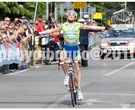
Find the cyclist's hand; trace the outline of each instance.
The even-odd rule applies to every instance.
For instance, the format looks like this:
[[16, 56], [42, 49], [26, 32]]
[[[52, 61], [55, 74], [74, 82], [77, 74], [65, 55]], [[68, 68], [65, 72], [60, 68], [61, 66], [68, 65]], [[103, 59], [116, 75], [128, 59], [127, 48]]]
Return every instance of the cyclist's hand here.
[[109, 25], [105, 27], [105, 30], [109, 30], [110, 26]]

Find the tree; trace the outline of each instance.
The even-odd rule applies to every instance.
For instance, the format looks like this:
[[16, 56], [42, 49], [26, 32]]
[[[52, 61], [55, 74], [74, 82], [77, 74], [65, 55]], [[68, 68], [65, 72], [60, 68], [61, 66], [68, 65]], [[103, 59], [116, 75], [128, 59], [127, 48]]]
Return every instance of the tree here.
[[[35, 4], [37, 3], [31, 2], [0, 2], [0, 10], [1, 14], [0, 19], [2, 20], [7, 16], [11, 18], [12, 20], [16, 17], [19, 17], [26, 16], [27, 19], [30, 20], [28, 19], [32, 19], [34, 18]], [[39, 2], [38, 8], [37, 11], [37, 15], [40, 15], [38, 14], [45, 16], [45, 9], [46, 3], [44, 2]]]

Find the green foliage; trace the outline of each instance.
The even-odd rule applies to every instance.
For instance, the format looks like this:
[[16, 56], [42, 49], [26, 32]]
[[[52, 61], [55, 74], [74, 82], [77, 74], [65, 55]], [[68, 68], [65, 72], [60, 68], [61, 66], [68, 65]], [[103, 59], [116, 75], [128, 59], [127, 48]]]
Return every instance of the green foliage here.
[[[29, 20], [34, 18], [34, 14], [36, 5], [36, 2], [0, 2], [0, 14], [1, 12], [0, 20], [2, 20], [7, 16], [9, 16], [12, 20], [16, 17], [18, 17], [27, 16], [25, 17]], [[101, 20], [97, 20], [98, 22], [98, 24], [103, 25], [107, 25], [107, 22], [109, 18], [106, 13], [109, 9], [113, 9], [118, 10], [125, 7], [121, 7], [121, 4], [123, 4], [126, 2], [88, 2], [86, 3], [90, 3], [91, 6], [96, 7], [96, 11], [99, 12], [101, 12], [103, 16], [103, 19]], [[42, 15], [44, 20], [46, 19], [46, 2], [38, 2], [37, 12], [37, 16], [40, 15]], [[134, 10], [135, 2], [127, 2], [127, 9], [130, 10]], [[65, 2], [58, 2], [58, 12], [60, 9], [60, 4]], [[79, 16], [80, 9], [76, 9], [75, 10], [78, 14], [78, 18], [80, 15]], [[63, 15], [63, 21], [66, 21], [66, 17], [67, 16]], [[61, 21], [61, 17], [62, 18], [60, 14], [58, 16], [58, 20]], [[49, 4], [51, 3], [50, 1]], [[21, 7], [20, 5], [21, 3]]]
[[[27, 19], [32, 19], [34, 18], [34, 14], [36, 3], [34, 2], [0, 2], [0, 12], [1, 14], [0, 19], [2, 20], [7, 16], [9, 16], [12, 20], [16, 17], [19, 17], [26, 16]], [[45, 17], [45, 7], [46, 9], [45, 4], [47, 3], [43, 2], [39, 2], [38, 4], [37, 15], [44, 15]], [[21, 4], [22, 6], [19, 5]]]

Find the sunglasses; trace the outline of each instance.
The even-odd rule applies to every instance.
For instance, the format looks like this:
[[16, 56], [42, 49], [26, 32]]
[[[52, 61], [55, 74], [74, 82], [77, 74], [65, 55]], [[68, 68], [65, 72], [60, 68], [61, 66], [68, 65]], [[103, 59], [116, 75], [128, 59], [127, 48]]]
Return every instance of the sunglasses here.
[[75, 14], [71, 13], [69, 13], [68, 16], [75, 16]]

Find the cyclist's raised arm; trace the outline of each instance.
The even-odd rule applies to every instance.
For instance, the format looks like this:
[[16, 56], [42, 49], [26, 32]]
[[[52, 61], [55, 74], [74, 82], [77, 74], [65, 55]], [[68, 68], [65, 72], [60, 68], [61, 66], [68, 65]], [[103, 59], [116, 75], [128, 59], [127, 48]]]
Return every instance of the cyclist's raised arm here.
[[93, 26], [85, 25], [84, 24], [83, 29], [85, 29], [98, 30], [106, 30], [106, 27], [100, 26]]
[[53, 29], [49, 29], [38, 33], [41, 35], [44, 34], [49, 34], [55, 32], [59, 32], [60, 30], [60, 28], [55, 28]]

